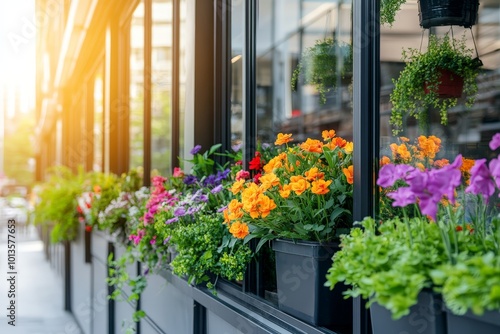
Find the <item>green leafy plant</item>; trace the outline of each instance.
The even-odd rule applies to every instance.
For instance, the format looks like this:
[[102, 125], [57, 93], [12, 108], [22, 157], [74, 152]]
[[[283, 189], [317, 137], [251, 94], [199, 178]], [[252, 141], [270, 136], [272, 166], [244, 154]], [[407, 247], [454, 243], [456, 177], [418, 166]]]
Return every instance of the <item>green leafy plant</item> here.
[[[321, 104], [326, 104], [326, 94], [336, 88], [340, 74], [343, 78], [347, 71], [351, 71], [352, 67], [352, 46], [346, 43], [340, 43], [331, 38], [326, 38], [317, 41], [312, 47], [306, 48], [302, 54], [298, 65], [293, 73], [291, 82], [292, 90], [296, 90], [299, 79], [302, 75], [305, 84], [309, 84], [315, 86], [319, 94]], [[341, 56], [344, 62], [342, 72], [338, 68], [338, 57]]]
[[78, 206], [77, 197], [82, 193], [84, 181], [86, 176], [81, 168], [77, 174], [73, 173], [69, 168], [63, 166], [59, 166], [50, 170], [48, 180], [40, 186], [40, 190], [38, 193], [38, 199], [34, 210], [35, 224], [46, 224], [53, 225], [51, 236], [52, 242], [72, 241], [77, 237], [79, 222], [77, 208]]
[[482, 62], [477, 58], [473, 58], [473, 50], [466, 47], [465, 34], [460, 40], [453, 38], [447, 34], [442, 37], [434, 35], [429, 35], [429, 44], [426, 52], [411, 48], [403, 51], [403, 59], [407, 64], [397, 80], [393, 80], [395, 87], [390, 96], [392, 107], [390, 122], [394, 127], [393, 132], [396, 136], [400, 132], [403, 124], [403, 116], [407, 114], [419, 120], [425, 120], [426, 111], [430, 108], [435, 108], [439, 111], [442, 125], [447, 124], [448, 119], [447, 114], [448, 110], [456, 105], [459, 100], [455, 97], [439, 97], [438, 88], [441, 81], [440, 70], [448, 70], [458, 77], [462, 77], [464, 82], [462, 95], [468, 107], [473, 106], [478, 91], [476, 80]]
[[380, 23], [383, 24], [389, 24], [391, 27], [393, 23], [394, 23], [396, 14], [400, 9], [403, 4], [406, 3], [406, 0], [381, 0], [380, 5]]

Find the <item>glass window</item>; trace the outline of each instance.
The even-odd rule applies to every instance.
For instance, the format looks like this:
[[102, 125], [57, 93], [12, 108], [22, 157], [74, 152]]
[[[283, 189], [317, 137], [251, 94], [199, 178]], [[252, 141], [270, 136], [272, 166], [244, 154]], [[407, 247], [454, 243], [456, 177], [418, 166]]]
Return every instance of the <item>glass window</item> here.
[[172, 1], [162, 0], [155, 0], [152, 4], [152, 44], [151, 51], [152, 55], [151, 76], [151, 168], [158, 171], [161, 175], [166, 175], [170, 172], [171, 166], [171, 122], [172, 74]]
[[179, 44], [179, 62], [180, 66], [179, 71], [179, 146], [178, 151], [179, 153], [179, 157], [182, 161], [184, 158], [184, 149], [185, 145], [184, 141], [185, 135], [184, 136], [185, 112], [186, 90], [186, 82], [187, 72], [186, 65], [187, 61], [186, 52], [186, 46], [187, 40], [188, 30], [186, 22], [186, 0], [179, 0], [180, 11]]
[[133, 13], [130, 26], [130, 58], [129, 62], [130, 84], [129, 88], [130, 104], [130, 131], [129, 135], [130, 141], [130, 168], [134, 168], [143, 166], [144, 139], [144, 3], [141, 1]]
[[244, 13], [244, 1], [232, 1], [231, 16], [231, 141], [233, 145], [241, 144], [243, 129], [243, 62], [243, 58], [245, 35], [244, 24], [245, 20]]

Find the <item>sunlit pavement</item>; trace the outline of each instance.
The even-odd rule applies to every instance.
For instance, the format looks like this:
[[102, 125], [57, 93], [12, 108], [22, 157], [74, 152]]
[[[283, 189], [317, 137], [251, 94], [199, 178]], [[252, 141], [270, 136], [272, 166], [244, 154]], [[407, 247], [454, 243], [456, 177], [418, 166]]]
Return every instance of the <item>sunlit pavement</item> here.
[[[10, 276], [8, 266], [8, 250], [6, 221], [1, 221], [0, 240], [0, 333], [5, 334], [75, 334], [80, 332], [71, 314], [65, 311], [63, 307], [63, 282], [61, 277], [50, 267], [50, 263], [45, 259], [42, 242], [40, 241], [34, 228], [30, 227], [23, 231], [19, 226], [16, 231], [15, 240], [16, 259], [15, 263], [17, 275], [16, 276], [15, 299], [9, 297], [10, 284], [7, 280]], [[11, 300], [15, 300], [15, 327], [7, 323], [12, 320], [7, 317]]]

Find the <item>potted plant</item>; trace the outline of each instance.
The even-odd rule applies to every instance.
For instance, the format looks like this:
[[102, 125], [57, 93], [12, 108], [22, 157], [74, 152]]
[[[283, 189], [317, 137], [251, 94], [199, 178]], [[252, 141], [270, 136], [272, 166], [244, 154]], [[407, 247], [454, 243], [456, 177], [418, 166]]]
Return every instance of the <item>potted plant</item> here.
[[[340, 43], [331, 38], [326, 38], [316, 41], [314, 45], [305, 49], [301, 56], [300, 60], [292, 75], [291, 86], [293, 91], [296, 90], [300, 78], [303, 77], [304, 84], [314, 85], [319, 95], [320, 103], [325, 105], [326, 101], [326, 94], [331, 91], [336, 89], [339, 78], [339, 71], [343, 78], [348, 71], [352, 71], [352, 46], [346, 43]], [[338, 68], [338, 59], [340, 56], [343, 60], [343, 67], [341, 71]]]
[[448, 119], [447, 114], [448, 110], [456, 105], [460, 96], [464, 96], [466, 105], [470, 107], [475, 101], [477, 90], [476, 78], [479, 72], [479, 68], [482, 64], [478, 58], [473, 58], [471, 49], [466, 48], [465, 36], [460, 40], [452, 38], [447, 34], [442, 37], [434, 35], [429, 35], [429, 44], [426, 52], [411, 48], [403, 51], [403, 58], [407, 63], [397, 80], [393, 80], [395, 87], [390, 96], [392, 107], [390, 123], [396, 128], [392, 131], [396, 134], [401, 130], [403, 123], [403, 118], [405, 114], [412, 116], [418, 120], [424, 119], [425, 112], [430, 108], [436, 108], [440, 114], [441, 124], [446, 125]]
[[[498, 288], [495, 274], [498, 270], [496, 258], [499, 254], [499, 218], [490, 219], [498, 214], [494, 207], [485, 205], [500, 185], [500, 157], [491, 161], [488, 168], [485, 159], [476, 160], [471, 170], [464, 168], [464, 160], [459, 154], [451, 164], [442, 160], [432, 168], [419, 168], [411, 165], [387, 163], [380, 170], [377, 185], [390, 189], [386, 196], [393, 200], [392, 206], [403, 208], [403, 216], [385, 220], [365, 219], [361, 224], [363, 229], [353, 229], [349, 236], [342, 237], [342, 250], [335, 254], [333, 263], [327, 277], [327, 285], [331, 287], [340, 282], [351, 285], [352, 289], [347, 292], [346, 296], [362, 296], [370, 300], [368, 305], [374, 308], [372, 315], [373, 332], [397, 333], [401, 331], [414, 332], [420, 317], [418, 310], [423, 307], [432, 314], [433, 318], [427, 318], [425, 333], [442, 333], [447, 326], [449, 333], [468, 333], [473, 326], [457, 325], [468, 330], [461, 332], [458, 327], [450, 313], [462, 314], [469, 310], [480, 315], [484, 310], [498, 310], [500, 300], [495, 292]], [[494, 323], [500, 321], [500, 313], [496, 312], [493, 319], [481, 319], [485, 324], [483, 333], [497, 333], [499, 328]], [[391, 314], [396, 323], [386, 318]], [[385, 316], [379, 306], [387, 309]], [[461, 322], [467, 321], [466, 317], [460, 317]], [[496, 144], [500, 147], [500, 134]], [[480, 268], [486, 271], [479, 274]]]
[[322, 285], [322, 279], [331, 263], [331, 256], [338, 248], [337, 239], [352, 226], [352, 189], [353, 175], [352, 156], [353, 144], [337, 136], [333, 130], [322, 132], [323, 141], [309, 138], [301, 144], [288, 145], [293, 140], [291, 134], [279, 134], [275, 143], [279, 149], [264, 165], [262, 174], [252, 179], [241, 178], [234, 182], [230, 190], [237, 197], [230, 202], [224, 213], [231, 230], [239, 230], [243, 228], [250, 232], [245, 237], [246, 242], [254, 238], [260, 238], [257, 249], [269, 240], [273, 240], [272, 245], [275, 252], [278, 298], [279, 308], [301, 319], [316, 325], [328, 326], [350, 321], [349, 313], [352, 308], [343, 301], [339, 290], [332, 295]]
[[[420, 25], [424, 30], [434, 26], [457, 25], [469, 28], [476, 23], [479, 3], [479, 0], [465, 0], [461, 1], [447, 0], [418, 0], [419, 21]], [[395, 20], [395, 15], [407, 0], [382, 0], [380, 4], [380, 23], [392, 25]]]

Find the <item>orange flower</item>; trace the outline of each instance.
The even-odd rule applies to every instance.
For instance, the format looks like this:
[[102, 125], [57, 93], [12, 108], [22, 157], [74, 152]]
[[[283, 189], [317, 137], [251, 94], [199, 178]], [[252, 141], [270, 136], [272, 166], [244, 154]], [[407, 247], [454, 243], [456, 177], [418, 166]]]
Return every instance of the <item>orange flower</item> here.
[[225, 218], [226, 218], [230, 221], [238, 219], [242, 217], [243, 216], [242, 207], [243, 209], [243, 204], [234, 198], [228, 205], [227, 210], [228, 211], [227, 216], [227, 218], [225, 213]]
[[295, 192], [295, 194], [300, 196], [300, 195], [310, 187], [310, 183], [305, 179], [301, 177], [292, 177], [291, 180], [292, 182], [290, 183], [291, 189], [291, 190]]
[[423, 136], [419, 136], [418, 139], [418, 145], [424, 157], [427, 157], [432, 159], [435, 158], [436, 153], [438, 153], [440, 149], [441, 141], [440, 139], [435, 136], [431, 136], [427, 137]]
[[390, 145], [393, 155], [393, 158], [396, 159], [409, 160], [411, 157], [411, 155], [406, 145], [404, 144], [398, 145], [394, 143]]
[[344, 139], [340, 137], [336, 137], [333, 141], [337, 147], [343, 148], [344, 147], [347, 145], [347, 141]]
[[235, 195], [241, 191], [242, 191], [244, 183], [245, 183], [245, 179], [241, 179], [236, 181], [235, 181], [230, 189], [233, 194], [234, 195]]
[[321, 179], [319, 180], [313, 181], [312, 184], [311, 192], [318, 195], [323, 195], [329, 192], [329, 186], [332, 182], [332, 180], [324, 181], [326, 180]]
[[265, 195], [260, 195], [259, 198], [258, 204], [259, 212], [262, 218], [264, 218], [268, 216], [270, 212], [271, 211], [277, 207], [275, 203], [272, 199]]
[[335, 130], [325, 130], [323, 131], [322, 132], [322, 136], [325, 142], [326, 141], [334, 138], [336, 134]]
[[292, 134], [287, 134], [279, 133], [275, 142], [275, 145], [280, 145], [285, 144], [293, 140], [292, 138]]
[[475, 160], [474, 159], [470, 159], [464, 158], [462, 156], [462, 165], [460, 168], [460, 170], [464, 173], [470, 173], [471, 168], [474, 166], [475, 162]]
[[423, 171], [425, 170], [425, 166], [421, 163], [419, 162], [414, 165], [420, 170]]
[[390, 163], [391, 162], [389, 157], [385, 156], [384, 155], [381, 159], [380, 163], [380, 167], [384, 166], [385, 165]]
[[447, 165], [449, 165], [449, 160], [447, 159], [442, 159], [434, 161], [434, 166], [441, 168]]
[[249, 233], [249, 229], [247, 224], [239, 222], [234, 222], [231, 226], [229, 230], [229, 231], [234, 237], [240, 239], [244, 239]]
[[280, 181], [278, 177], [273, 173], [267, 173], [269, 174], [265, 174], [259, 178], [259, 180], [261, 184], [260, 186], [263, 191], [264, 191], [274, 186], [276, 186], [280, 184]]
[[101, 192], [101, 187], [98, 185], [94, 185], [93, 188], [93, 192], [96, 194], [100, 194]]
[[286, 199], [287, 198], [290, 196], [291, 191], [291, 187], [289, 184], [285, 184], [281, 190], [279, 190], [279, 192], [281, 197]]
[[[265, 165], [263, 167], [264, 172], [269, 173], [271, 173], [274, 169], [282, 167], [283, 165], [283, 154], [277, 155], [279, 156], [274, 157]], [[286, 156], [286, 154], [284, 154], [285, 158]]]
[[349, 184], [353, 184], [354, 178], [353, 169], [353, 165], [351, 165], [347, 168], [343, 168], [343, 172], [347, 179], [347, 181]]
[[299, 146], [305, 151], [309, 152], [322, 153], [323, 151], [322, 147], [323, 145], [319, 140], [309, 138]]
[[308, 181], [312, 181], [316, 179], [321, 179], [324, 177], [324, 173], [319, 171], [320, 170], [316, 167], [314, 167], [304, 173]]
[[399, 137], [402, 143], [403, 142], [404, 143], [405, 142], [409, 142], [409, 138], [402, 136], [400, 137]]

